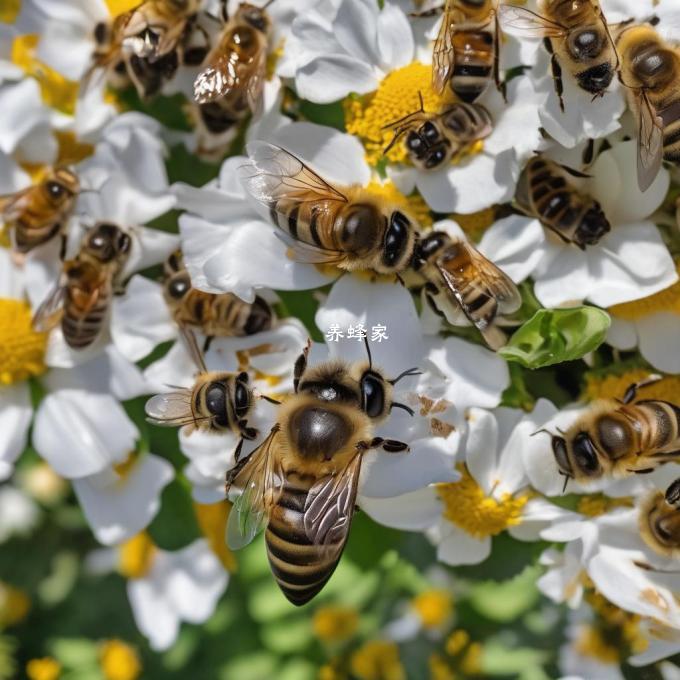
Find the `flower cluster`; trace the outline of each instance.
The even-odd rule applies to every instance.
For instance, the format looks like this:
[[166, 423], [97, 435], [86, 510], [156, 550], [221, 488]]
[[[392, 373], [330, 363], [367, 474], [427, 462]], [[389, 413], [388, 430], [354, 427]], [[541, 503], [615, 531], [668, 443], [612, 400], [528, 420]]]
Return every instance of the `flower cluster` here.
[[[136, 680], [148, 665], [186, 674], [198, 656], [199, 636], [231, 631], [217, 658], [223, 677], [360, 678], [503, 676], [514, 672], [504, 636], [489, 641], [480, 617], [501, 626], [526, 613], [527, 636], [542, 634], [553, 643], [516, 667], [528, 677], [623, 678], [632, 666], [650, 665], [674, 678], [665, 660], [680, 652], [680, 502], [680, 246], [680, 11], [675, 0], [526, 1], [296, 0], [244, 3], [237, 0], [7, 0], [0, 9], [0, 542], [9, 557], [39, 542], [42, 568], [0, 571], [0, 680], [21, 669], [32, 680], [83, 677]], [[69, 622], [64, 637], [30, 635], [70, 597], [97, 598], [95, 587], [116, 582], [116, 596], [102, 595], [97, 624], [90, 614]], [[245, 603], [267, 653], [259, 659], [239, 628], [235, 618]], [[103, 625], [119, 617], [123, 582], [135, 628]], [[295, 605], [319, 598], [296, 619], [276, 584]], [[263, 539], [235, 553], [269, 523]]]

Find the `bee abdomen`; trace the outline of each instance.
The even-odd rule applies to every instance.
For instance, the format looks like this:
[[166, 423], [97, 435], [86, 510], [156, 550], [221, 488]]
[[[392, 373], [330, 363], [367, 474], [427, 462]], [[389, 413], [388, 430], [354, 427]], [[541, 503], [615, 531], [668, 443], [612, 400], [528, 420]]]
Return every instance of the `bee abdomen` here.
[[309, 539], [305, 531], [303, 515], [307, 494], [306, 490], [285, 487], [270, 517], [265, 534], [268, 557], [273, 574], [283, 593], [290, 602], [299, 606], [309, 601], [321, 590], [332, 574], [338, 561], [342, 546], [330, 547], [315, 545]]
[[66, 343], [71, 347], [75, 349], [84, 349], [93, 343], [96, 339], [101, 331], [108, 309], [108, 298], [105, 297], [89, 312], [84, 316], [66, 306], [62, 320], [62, 330]]
[[23, 220], [19, 220], [16, 224], [15, 238], [16, 246], [18, 251], [24, 253], [52, 239], [61, 230], [61, 225], [59, 221], [46, 224], [31, 224]]
[[494, 54], [493, 56], [494, 36], [488, 31], [480, 31], [476, 32], [460, 32], [453, 36], [453, 47], [455, 55], [455, 63], [451, 80], [451, 87], [454, 92], [463, 102], [470, 103], [479, 97], [486, 88], [492, 73]]
[[649, 425], [648, 434], [649, 441], [644, 443], [648, 449], [657, 449], [680, 448], [680, 410], [672, 404], [659, 401], [646, 401], [636, 404], [641, 416], [646, 419]]

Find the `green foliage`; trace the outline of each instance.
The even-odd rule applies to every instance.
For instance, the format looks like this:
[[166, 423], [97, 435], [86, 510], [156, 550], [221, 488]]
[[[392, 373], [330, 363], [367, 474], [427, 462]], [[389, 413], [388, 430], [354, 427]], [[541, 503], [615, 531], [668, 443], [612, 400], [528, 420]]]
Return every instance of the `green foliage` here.
[[531, 319], [515, 332], [507, 345], [497, 352], [510, 362], [517, 362], [530, 369], [535, 369], [581, 358], [601, 345], [604, 340], [611, 321], [609, 316], [605, 311], [592, 307], [585, 306], [576, 308], [547, 310], [543, 309], [538, 310]]

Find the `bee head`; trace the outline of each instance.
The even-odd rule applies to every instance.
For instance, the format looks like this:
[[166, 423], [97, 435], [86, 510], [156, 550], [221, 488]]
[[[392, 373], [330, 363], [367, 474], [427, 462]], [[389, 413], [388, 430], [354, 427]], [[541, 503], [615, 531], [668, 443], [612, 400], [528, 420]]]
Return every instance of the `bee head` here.
[[615, 74], [614, 66], [608, 62], [605, 62], [580, 73], [576, 76], [579, 86], [586, 91], [596, 95], [603, 95], [611, 83]]
[[575, 240], [578, 245], [583, 248], [588, 245], [596, 245], [605, 234], [609, 232], [611, 228], [610, 224], [599, 203], [595, 202], [591, 207], [584, 215], [575, 233]]
[[264, 9], [248, 3], [242, 3], [237, 13], [238, 17], [256, 30], [263, 33], [267, 33], [271, 24], [270, 20], [267, 13]]
[[112, 262], [117, 256], [128, 254], [131, 246], [131, 237], [123, 231], [116, 225], [109, 223], [98, 223], [87, 236], [86, 245], [89, 252], [97, 258], [100, 262], [105, 263]]

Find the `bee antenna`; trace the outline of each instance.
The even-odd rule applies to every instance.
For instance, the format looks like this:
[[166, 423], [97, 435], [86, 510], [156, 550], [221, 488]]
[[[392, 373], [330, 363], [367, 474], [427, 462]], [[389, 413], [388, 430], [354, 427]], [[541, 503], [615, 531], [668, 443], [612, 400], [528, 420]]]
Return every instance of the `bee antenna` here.
[[562, 491], [562, 494], [563, 496], [566, 491], [567, 486], [571, 476], [564, 474], [565, 479]]
[[394, 385], [402, 379], [406, 377], [421, 375], [424, 373], [417, 368], [418, 367], [414, 367], [404, 371], [394, 379], [387, 381], [391, 384]]
[[265, 9], [269, 7], [275, 0], [268, 0], [262, 7], [261, 9]]
[[532, 437], [538, 434], [543, 433], [547, 434], [551, 437], [553, 437], [553, 433], [552, 433], [546, 429], [542, 428], [534, 432], [530, 435]]
[[415, 411], [410, 407], [402, 403], [396, 402], [392, 402], [390, 406], [390, 411], [394, 408], [399, 408], [407, 412], [411, 417], [415, 416]]
[[368, 357], [369, 365], [369, 369], [372, 369], [372, 356], [369, 343], [367, 336], [364, 336], [364, 341]]
[[282, 402], [273, 398], [263, 394], [257, 393], [257, 395], [256, 396], [268, 402], [276, 405], [280, 405]]

